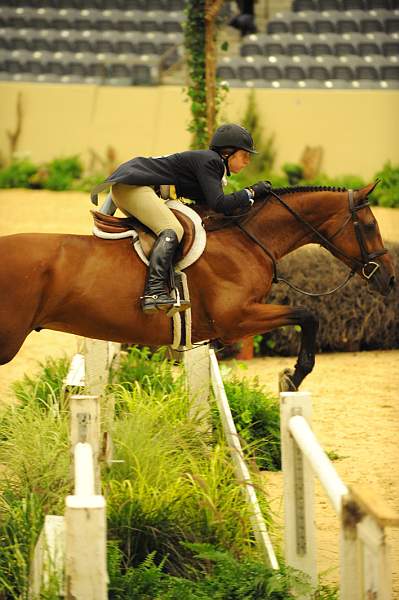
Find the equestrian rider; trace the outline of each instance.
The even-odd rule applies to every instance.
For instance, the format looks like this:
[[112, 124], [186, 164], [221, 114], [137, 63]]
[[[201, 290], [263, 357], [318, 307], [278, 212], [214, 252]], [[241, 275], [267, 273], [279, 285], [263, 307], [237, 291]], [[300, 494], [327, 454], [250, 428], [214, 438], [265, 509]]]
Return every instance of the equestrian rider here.
[[[157, 236], [149, 261], [149, 271], [141, 304], [143, 312], [150, 314], [159, 310], [168, 311], [176, 301], [170, 294], [168, 279], [174, 256], [183, 235], [183, 227], [164, 201], [154, 190], [163, 185], [175, 185], [177, 197], [188, 198], [198, 204], [207, 205], [216, 212], [230, 215], [237, 209], [250, 208], [256, 199], [267, 195], [270, 190], [270, 183], [262, 181], [250, 187], [227, 195], [223, 193], [223, 185], [226, 181], [225, 174], [238, 173], [249, 164], [251, 155], [256, 153], [252, 137], [244, 127], [236, 124], [224, 124], [215, 131], [208, 150], [194, 150], [157, 157], [136, 157], [122, 164], [101, 184], [92, 190], [92, 201], [97, 205], [97, 194], [111, 185], [112, 199], [115, 205], [128, 216], [132, 215], [154, 232]], [[189, 308], [189, 303], [182, 301], [180, 311]]]

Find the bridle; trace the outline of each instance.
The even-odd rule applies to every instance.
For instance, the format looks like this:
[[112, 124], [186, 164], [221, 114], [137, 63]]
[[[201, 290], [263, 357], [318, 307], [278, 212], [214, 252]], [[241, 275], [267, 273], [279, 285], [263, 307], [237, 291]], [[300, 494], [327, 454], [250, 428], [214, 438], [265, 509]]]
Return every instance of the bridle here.
[[[276, 259], [263, 243], [253, 234], [246, 229], [245, 225], [250, 222], [255, 214], [246, 212], [247, 218], [237, 222], [237, 225], [243, 233], [259, 246], [269, 257], [272, 261], [273, 269], [273, 283], [285, 283], [295, 290], [303, 294], [316, 297], [329, 295], [341, 289], [359, 270], [365, 279], [370, 280], [380, 268], [380, 264], [373, 259], [388, 253], [386, 248], [370, 253], [367, 250], [365, 236], [362, 224], [358, 217], [358, 211], [370, 205], [368, 201], [356, 205], [354, 201], [354, 190], [348, 190], [349, 213], [343, 224], [339, 228], [332, 236], [328, 238], [306, 220], [294, 209], [272, 190], [269, 193], [287, 210], [316, 237], [316, 241], [318, 241], [335, 255], [339, 255], [347, 260], [351, 266], [351, 270], [344, 281], [335, 288], [326, 292], [316, 293], [306, 291], [299, 288], [281, 276], [278, 276]], [[360, 249], [361, 259], [351, 257], [335, 245], [332, 240], [340, 235], [349, 223], [353, 223], [356, 237]]]

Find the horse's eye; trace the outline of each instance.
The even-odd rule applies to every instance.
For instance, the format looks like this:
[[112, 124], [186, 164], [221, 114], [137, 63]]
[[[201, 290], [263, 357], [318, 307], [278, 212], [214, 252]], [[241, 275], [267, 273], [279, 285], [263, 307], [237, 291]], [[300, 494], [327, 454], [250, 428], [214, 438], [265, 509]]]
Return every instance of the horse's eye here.
[[376, 227], [376, 226], [375, 222], [364, 223], [364, 228], [368, 233], [372, 233], [375, 231]]

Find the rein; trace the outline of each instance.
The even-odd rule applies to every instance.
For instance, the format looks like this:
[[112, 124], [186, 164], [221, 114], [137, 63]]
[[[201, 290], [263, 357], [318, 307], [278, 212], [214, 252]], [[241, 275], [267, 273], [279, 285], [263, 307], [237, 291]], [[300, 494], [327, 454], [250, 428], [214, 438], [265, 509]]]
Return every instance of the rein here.
[[[361, 268], [361, 272], [365, 279], [369, 280], [377, 271], [381, 266], [372, 259], [387, 253], [386, 248], [369, 254], [367, 250], [361, 223], [356, 212], [370, 205], [368, 201], [356, 206], [354, 203], [354, 195], [353, 190], [348, 190], [349, 210], [349, 215], [340, 228], [329, 238], [325, 237], [322, 233], [307, 221], [296, 211], [279, 196], [271, 190], [270, 194], [274, 196], [297, 220], [316, 236], [317, 240], [334, 253], [340, 255], [352, 264], [352, 268], [345, 280], [333, 289], [325, 292], [316, 293], [303, 290], [297, 287], [283, 277], [278, 276], [276, 259], [263, 243], [243, 226], [250, 221], [254, 215], [252, 212], [243, 222], [238, 221], [237, 226], [241, 231], [261, 248], [269, 257], [272, 261], [273, 273], [273, 283], [284, 283], [296, 291], [305, 295], [314, 297], [318, 297], [330, 295], [343, 288], [356, 273], [356, 267]], [[360, 249], [362, 260], [349, 256], [335, 245], [332, 240], [342, 233], [349, 222], [353, 222], [357, 241]], [[243, 214], [237, 216], [242, 219]], [[370, 267], [370, 271], [366, 270]]]

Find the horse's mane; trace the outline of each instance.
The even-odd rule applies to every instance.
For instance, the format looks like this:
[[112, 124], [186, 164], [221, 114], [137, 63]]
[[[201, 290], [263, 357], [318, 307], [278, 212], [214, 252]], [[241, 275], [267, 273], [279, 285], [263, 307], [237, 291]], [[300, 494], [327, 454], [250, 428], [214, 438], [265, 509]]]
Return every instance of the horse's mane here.
[[303, 192], [318, 192], [322, 191], [343, 192], [348, 190], [344, 187], [328, 186], [319, 186], [313, 185], [315, 186], [309, 185], [311, 186], [296, 186], [284, 188], [273, 188], [273, 192], [274, 192], [278, 195], [282, 195]]
[[[273, 200], [273, 196], [268, 195], [265, 197], [261, 198], [255, 202], [254, 208], [249, 212], [244, 213], [231, 216], [225, 216], [205, 211], [204, 214], [200, 212], [199, 213], [204, 222], [206, 231], [209, 232], [215, 231], [226, 228], [235, 226], [237, 223], [242, 224], [254, 216], [266, 204], [271, 200]], [[313, 186], [297, 186], [282, 188], [273, 188], [273, 192], [278, 195], [283, 195], [296, 193], [329, 191], [334, 192], [343, 192], [348, 190], [344, 187], [328, 186]]]

